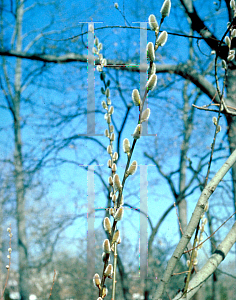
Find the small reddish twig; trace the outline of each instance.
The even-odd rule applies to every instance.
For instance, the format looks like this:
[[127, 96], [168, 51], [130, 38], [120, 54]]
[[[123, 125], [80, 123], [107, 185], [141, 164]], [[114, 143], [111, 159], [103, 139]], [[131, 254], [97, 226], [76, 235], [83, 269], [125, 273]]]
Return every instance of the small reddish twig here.
[[49, 300], [52, 294], [53, 287], [55, 282], [56, 276], [56, 271], [54, 268], [54, 272], [53, 281], [50, 291], [50, 294], [48, 300]]

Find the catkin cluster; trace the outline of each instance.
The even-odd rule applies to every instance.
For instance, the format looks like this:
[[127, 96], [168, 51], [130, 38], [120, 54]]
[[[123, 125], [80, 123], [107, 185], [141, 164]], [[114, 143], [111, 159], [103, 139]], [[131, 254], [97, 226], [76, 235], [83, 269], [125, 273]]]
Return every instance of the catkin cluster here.
[[[114, 151], [115, 132], [112, 124], [112, 120], [114, 112], [114, 108], [112, 105], [109, 86], [110, 86], [110, 81], [106, 79], [103, 69], [107, 64], [106, 60], [100, 52], [103, 47], [96, 36], [94, 42], [93, 53], [97, 55], [100, 63], [97, 67], [97, 69], [100, 73], [100, 78], [104, 85], [100, 90], [105, 97], [101, 104], [104, 111], [104, 118], [107, 124], [107, 128], [104, 134], [108, 138], [107, 153], [109, 156], [107, 163], [107, 165], [111, 172], [108, 181], [110, 188], [110, 198], [113, 205], [109, 209], [109, 213], [110, 217], [105, 217], [103, 221], [103, 227], [108, 237], [103, 242], [102, 248], [103, 248], [102, 258], [104, 265], [104, 269], [101, 279], [98, 273], [95, 274], [93, 278], [94, 285], [99, 289], [99, 296], [98, 300], [105, 298], [108, 292], [105, 282], [107, 278], [113, 279], [116, 271], [114, 267], [110, 262], [110, 258], [111, 252], [116, 251], [117, 245], [121, 243], [120, 233], [117, 229], [117, 223], [122, 219], [124, 212], [124, 203], [123, 190], [126, 179], [136, 172], [138, 165], [137, 161], [131, 161], [132, 154], [137, 140], [141, 137], [142, 129], [142, 123], [148, 121], [150, 114], [150, 108], [143, 109], [146, 98], [149, 92], [153, 90], [156, 87], [157, 81], [155, 61], [155, 52], [160, 46], [164, 46], [167, 40], [168, 35], [166, 31], [164, 31], [159, 35], [160, 28], [154, 15], [149, 15], [149, 24], [152, 30], [154, 30], [156, 38], [155, 46], [151, 42], [147, 44], [147, 58], [150, 63], [148, 73], [148, 78], [143, 97], [141, 99], [140, 92], [135, 88], [132, 93], [132, 98], [134, 105], [139, 107], [139, 114], [138, 123], [133, 133], [133, 142], [131, 147], [129, 139], [125, 138], [123, 141], [123, 148], [124, 152], [127, 156], [127, 162], [124, 175], [122, 181], [121, 181], [117, 172], [118, 153]], [[161, 24], [166, 16], [169, 16], [171, 4], [170, 0], [165, 0], [161, 9]], [[118, 4], [114, 6], [118, 9]]]

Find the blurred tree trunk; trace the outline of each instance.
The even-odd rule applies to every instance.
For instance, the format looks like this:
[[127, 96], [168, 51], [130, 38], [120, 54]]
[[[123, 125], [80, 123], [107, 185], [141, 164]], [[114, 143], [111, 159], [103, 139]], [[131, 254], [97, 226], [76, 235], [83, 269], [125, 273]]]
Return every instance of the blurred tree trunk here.
[[[235, 83], [236, 77], [236, 71], [235, 60], [229, 64], [228, 73], [226, 80], [227, 96], [227, 98], [231, 100], [232, 103], [234, 103], [234, 107], [236, 107], [236, 87]], [[235, 150], [236, 146], [236, 117], [232, 116], [228, 116], [227, 118], [228, 130], [228, 137], [230, 152], [231, 153]], [[234, 207], [236, 210], [236, 164], [234, 164], [232, 168], [232, 177], [233, 181], [232, 182], [233, 187], [234, 203]]]
[[[22, 62], [20, 58], [17, 58], [16, 61], [15, 74], [14, 91], [14, 95], [12, 98], [12, 107], [9, 108], [12, 114], [14, 125], [14, 172], [16, 195], [17, 211], [17, 226], [18, 242], [19, 264], [19, 287], [21, 298], [21, 300], [29, 300], [29, 286], [28, 265], [27, 244], [26, 233], [25, 198], [24, 173], [23, 166], [22, 146], [21, 131], [20, 112], [21, 90]], [[23, 7], [23, 0], [18, 0], [16, 3], [16, 26], [15, 30], [16, 34], [16, 50], [21, 52], [22, 48], [22, 23], [24, 10]]]

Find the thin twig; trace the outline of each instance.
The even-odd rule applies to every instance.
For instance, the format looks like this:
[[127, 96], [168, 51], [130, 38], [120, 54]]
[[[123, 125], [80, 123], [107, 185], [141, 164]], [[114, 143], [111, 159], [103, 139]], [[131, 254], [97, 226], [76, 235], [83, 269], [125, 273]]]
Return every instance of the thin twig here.
[[55, 282], [56, 276], [56, 271], [54, 268], [54, 272], [52, 285], [50, 291], [50, 293], [48, 299], [49, 300], [52, 294], [53, 287]]

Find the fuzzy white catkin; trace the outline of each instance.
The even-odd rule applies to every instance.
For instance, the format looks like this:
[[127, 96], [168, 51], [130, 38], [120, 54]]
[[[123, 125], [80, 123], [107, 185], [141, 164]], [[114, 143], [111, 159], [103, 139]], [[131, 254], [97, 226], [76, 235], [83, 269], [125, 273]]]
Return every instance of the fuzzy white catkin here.
[[234, 11], [236, 7], [235, 3], [235, 0], [231, 0], [230, 2], [230, 6]]
[[118, 229], [114, 234], [113, 236], [112, 243], [117, 242], [119, 239], [120, 237], [120, 233]]
[[112, 275], [113, 271], [113, 266], [114, 265], [110, 264], [106, 267], [104, 274], [105, 276], [109, 276], [110, 277]]
[[112, 105], [109, 110], [109, 114], [112, 115], [114, 112], [114, 107]]
[[111, 185], [113, 185], [113, 180], [111, 176], [110, 175], [108, 179], [109, 185], [113, 186]]
[[103, 243], [103, 248], [105, 253], [110, 253], [111, 252], [110, 243], [108, 239], [105, 239]]
[[107, 137], [109, 137], [109, 133], [108, 129], [105, 129], [104, 135]]
[[142, 113], [141, 118], [141, 123], [147, 121], [149, 119], [150, 113], [150, 109], [149, 108], [145, 109]]
[[225, 60], [222, 60], [222, 68], [227, 69], [227, 65]]
[[132, 175], [136, 172], [137, 168], [137, 161], [133, 161], [129, 168], [127, 172], [128, 175]]
[[112, 152], [112, 148], [110, 144], [109, 146], [108, 144], [107, 149], [108, 154], [110, 154], [111, 156]]
[[116, 151], [113, 155], [113, 161], [117, 161], [118, 159], [118, 153]]
[[152, 74], [154, 75], [151, 75], [146, 85], [147, 90], [153, 90], [156, 86], [157, 82], [157, 78], [156, 74]]
[[96, 37], [94, 41], [94, 45], [97, 46], [98, 46], [99, 42], [99, 39]]
[[232, 38], [236, 37], [236, 29], [233, 29], [231, 32], [231, 38]]
[[105, 217], [104, 220], [103, 224], [104, 226], [105, 231], [109, 232], [110, 234], [111, 230], [111, 223], [108, 217]]
[[169, 16], [171, 7], [171, 1], [169, 0], [165, 0], [160, 11], [161, 12], [162, 18], [164, 18], [168, 16]]
[[115, 135], [116, 134], [112, 133], [110, 139], [112, 141], [116, 140], [115, 139]]
[[228, 61], [232, 61], [234, 59], [235, 55], [233, 54], [232, 54], [228, 56], [227, 59]]
[[114, 163], [113, 162], [112, 168], [112, 172], [116, 172], [117, 168], [116, 164]]
[[221, 126], [219, 124], [217, 127], [216, 133], [219, 133], [221, 130]]
[[120, 190], [122, 186], [119, 178], [118, 174], [115, 174], [113, 178], [113, 185], [115, 190]]
[[125, 153], [129, 153], [130, 151], [130, 143], [128, 139], [126, 137], [123, 141], [123, 149]]
[[102, 107], [107, 110], [107, 106], [105, 101], [102, 101]]
[[133, 134], [133, 138], [135, 139], [139, 139], [141, 135], [142, 128], [141, 124], [138, 124], [136, 128], [135, 129], [135, 130]]
[[157, 30], [159, 29], [159, 26], [156, 20], [156, 19], [155, 15], [152, 14], [150, 15], [148, 21], [149, 19], [149, 25], [151, 29], [156, 31]]
[[[149, 72], [150, 74], [150, 76], [156, 73], [156, 65], [157, 64], [153, 63], [151, 68]], [[150, 78], [150, 77], [149, 76], [149, 78]]]
[[95, 287], [99, 287], [101, 283], [100, 277], [99, 274], [96, 273], [93, 278], [93, 282]]
[[109, 99], [110, 93], [110, 89], [108, 87], [105, 92], [106, 97], [108, 97]]
[[169, 34], [165, 31], [163, 31], [159, 36], [156, 43], [157, 46], [164, 46], [167, 41], [168, 35]]
[[216, 126], [217, 124], [217, 118], [214, 116], [212, 119], [213, 124]]
[[229, 49], [231, 46], [231, 41], [229, 37], [230, 36], [226, 36], [225, 38], [225, 42]]
[[122, 206], [120, 207], [119, 208], [116, 212], [114, 216], [115, 221], [120, 221], [122, 219], [124, 211], [124, 209]]
[[152, 42], [149, 42], [147, 45], [146, 49], [147, 53], [148, 60], [149, 59], [152, 63], [155, 59], [155, 55], [154, 46]]
[[139, 106], [140, 104], [140, 95], [138, 90], [136, 89], [134, 89], [132, 93], [132, 99], [135, 106]]

